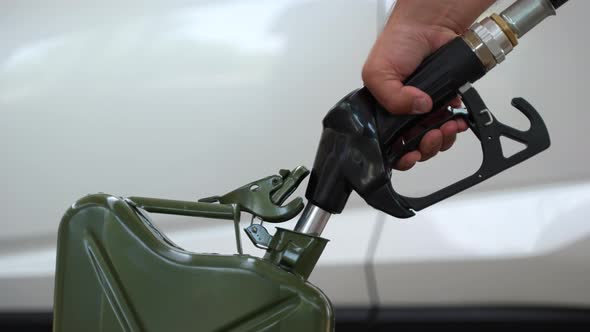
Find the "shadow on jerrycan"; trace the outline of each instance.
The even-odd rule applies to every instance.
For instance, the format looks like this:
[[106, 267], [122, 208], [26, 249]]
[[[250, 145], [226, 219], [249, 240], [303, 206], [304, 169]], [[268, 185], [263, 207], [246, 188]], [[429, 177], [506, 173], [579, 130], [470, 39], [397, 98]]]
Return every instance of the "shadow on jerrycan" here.
[[[238, 236], [238, 255], [198, 254], [189, 252], [175, 245], [154, 227], [147, 212], [172, 214], [234, 220], [237, 229], [241, 211], [249, 211], [253, 216], [266, 215], [278, 223], [299, 213], [303, 204], [297, 200], [286, 205], [289, 211], [280, 206], [309, 172], [301, 166], [292, 172], [285, 171], [249, 184], [227, 195], [202, 202], [177, 201], [136, 197], [122, 198], [104, 194], [90, 195], [79, 200], [66, 212], [59, 227], [54, 308], [54, 332], [85, 331], [334, 331], [334, 316], [330, 300], [307, 280], [328, 241], [324, 239], [279, 228], [273, 238], [269, 235], [266, 243], [252, 234], [263, 234], [263, 225], [251, 225], [246, 231], [257, 246], [264, 246], [268, 251], [263, 259], [242, 254]], [[272, 215], [274, 205], [277, 214]]]

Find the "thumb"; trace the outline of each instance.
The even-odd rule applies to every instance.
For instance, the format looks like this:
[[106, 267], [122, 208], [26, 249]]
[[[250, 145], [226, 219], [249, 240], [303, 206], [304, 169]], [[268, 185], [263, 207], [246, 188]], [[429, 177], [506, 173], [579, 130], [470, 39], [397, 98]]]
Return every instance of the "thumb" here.
[[379, 103], [388, 111], [394, 114], [421, 114], [429, 112], [432, 107], [432, 101], [429, 95], [415, 87], [409, 86], [404, 86], [398, 73], [392, 72], [390, 68], [386, 71], [376, 67], [368, 62], [363, 69], [363, 80], [366, 86], [371, 92]]

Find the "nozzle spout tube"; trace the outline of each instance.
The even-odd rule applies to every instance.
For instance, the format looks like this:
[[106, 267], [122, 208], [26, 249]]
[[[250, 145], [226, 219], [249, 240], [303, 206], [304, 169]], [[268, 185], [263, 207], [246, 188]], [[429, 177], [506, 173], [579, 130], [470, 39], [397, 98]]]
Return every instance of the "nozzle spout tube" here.
[[565, 1], [535, 0], [518, 0], [499, 15], [506, 21], [506, 22], [518, 37], [521, 38], [532, 29], [548, 17], [556, 15], [556, 8], [562, 5]]
[[316, 206], [311, 203], [308, 203], [303, 212], [294, 230], [297, 232], [316, 236], [320, 236], [324, 229], [331, 215], [330, 213]]

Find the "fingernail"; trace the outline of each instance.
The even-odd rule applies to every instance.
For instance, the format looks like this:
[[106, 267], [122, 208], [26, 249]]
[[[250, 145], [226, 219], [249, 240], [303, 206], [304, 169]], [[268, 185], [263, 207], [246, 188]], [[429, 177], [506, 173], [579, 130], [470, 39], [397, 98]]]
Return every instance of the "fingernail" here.
[[428, 104], [426, 99], [424, 98], [418, 98], [414, 100], [411, 114], [423, 114], [428, 112]]

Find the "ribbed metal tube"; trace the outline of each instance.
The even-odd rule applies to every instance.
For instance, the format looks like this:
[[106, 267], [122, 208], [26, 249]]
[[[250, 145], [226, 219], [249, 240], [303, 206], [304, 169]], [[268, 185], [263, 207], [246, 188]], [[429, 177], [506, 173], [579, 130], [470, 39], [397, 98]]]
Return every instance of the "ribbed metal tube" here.
[[[522, 38], [527, 33], [545, 19], [550, 16], [556, 15], [555, 7], [550, 0], [519, 0], [505, 10], [500, 15], [507, 23], [513, 31], [517, 34], [518, 38]], [[560, 6], [564, 3], [558, 5]]]

